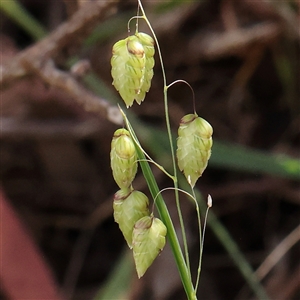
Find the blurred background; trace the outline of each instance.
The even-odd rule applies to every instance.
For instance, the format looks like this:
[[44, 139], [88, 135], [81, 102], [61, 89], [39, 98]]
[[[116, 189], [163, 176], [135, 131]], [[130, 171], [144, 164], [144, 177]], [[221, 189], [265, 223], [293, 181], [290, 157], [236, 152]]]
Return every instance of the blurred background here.
[[[184, 1], [142, 1], [160, 44], [168, 83], [178, 79], [187, 80], [194, 90], [197, 114], [209, 121], [214, 128], [212, 156], [207, 169], [196, 185], [204, 201], [210, 193], [213, 199], [213, 206], [208, 217], [201, 277], [198, 295], [199, 299], [263, 299], [260, 289], [264, 289], [271, 299], [300, 299], [299, 229], [300, 211], [300, 152], [300, 103], [299, 99], [300, 61], [299, 1], [261, 1], [239, 0]], [[8, 239], [2, 239], [2, 280], [5, 284], [8, 271], [14, 270], [14, 276], [29, 278], [31, 273], [41, 277], [32, 260], [32, 268], [26, 269], [22, 264], [23, 259], [31, 265], [26, 255], [26, 240], [30, 241], [53, 281], [49, 289], [58, 290], [64, 299], [149, 299], [161, 300], [186, 299], [171, 250], [168, 245], [143, 277], [139, 281], [134, 269], [132, 256], [112, 215], [113, 195], [118, 189], [111, 175], [109, 156], [111, 137], [118, 126], [102, 115], [88, 112], [78, 101], [73, 101], [73, 94], [35, 72], [18, 80], [8, 80], [1, 88], [1, 181], [4, 201], [14, 210], [11, 219], [2, 206], [2, 220], [8, 220], [19, 224], [20, 230], [9, 235], [12, 245], [6, 253]], [[77, 40], [66, 38], [64, 46], [50, 55], [55, 68], [74, 78], [80, 87], [106, 100], [113, 105], [123, 102], [111, 84], [110, 63], [112, 45], [120, 39], [127, 37], [127, 21], [136, 14], [137, 2], [127, 1], [114, 2], [111, 12]], [[10, 63], [25, 49], [56, 30], [92, 1], [63, 1], [9, 0], [1, 3], [1, 64]], [[157, 162], [170, 169], [170, 156], [165, 123], [161, 66], [156, 52], [152, 86], [141, 107], [134, 103], [128, 114], [145, 149]], [[168, 90], [171, 127], [176, 132], [181, 117], [193, 111], [193, 97], [190, 89], [180, 82]], [[199, 245], [196, 212], [193, 204], [182, 196], [182, 207], [188, 237], [192, 269], [195, 275], [198, 263]], [[4, 284], [0, 299], [16, 299], [17, 289], [22, 293], [22, 283], [15, 286]], [[172, 192], [164, 192], [165, 200], [178, 230], [178, 218]], [[169, 179], [153, 167], [160, 189], [173, 185]], [[140, 170], [134, 183], [135, 188], [150, 195]], [[250, 266], [255, 272], [262, 285], [253, 285]], [[150, 33], [144, 22], [139, 21], [139, 30]], [[38, 299], [32, 286], [28, 299]], [[131, 21], [130, 28], [134, 33], [135, 21]], [[14, 259], [14, 253], [21, 256], [20, 261]]]

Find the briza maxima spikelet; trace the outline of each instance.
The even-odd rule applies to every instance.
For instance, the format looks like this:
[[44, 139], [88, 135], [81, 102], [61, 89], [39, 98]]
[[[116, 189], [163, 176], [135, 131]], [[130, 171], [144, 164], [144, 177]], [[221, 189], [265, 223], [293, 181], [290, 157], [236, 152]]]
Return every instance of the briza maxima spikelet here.
[[111, 65], [112, 67], [111, 73], [113, 78], [113, 84], [119, 92], [127, 107], [130, 107], [133, 103], [135, 99], [139, 105], [144, 100], [146, 92], [148, 92], [150, 88], [153, 75], [154, 59], [154, 41], [152, 37], [147, 34], [138, 32], [134, 35], [130, 36], [125, 39], [121, 40], [114, 44], [112, 51]]
[[202, 174], [207, 166], [211, 153], [212, 143], [213, 145], [212, 136], [213, 130], [211, 125], [207, 121], [200, 117], [194, 114], [188, 114], [181, 119], [180, 125], [178, 130], [177, 149], [177, 157], [179, 169], [183, 172], [189, 184], [193, 187], [198, 179]]
[[159, 219], [152, 216], [145, 216], [135, 223], [132, 240], [133, 252], [134, 259], [137, 272], [139, 278], [143, 276], [146, 271], [151, 265], [157, 256], [163, 249], [166, 241], [165, 237], [167, 233], [167, 229], [163, 222]]
[[119, 227], [122, 232], [125, 239], [129, 247], [132, 248], [132, 236], [134, 225], [138, 220], [145, 216], [149, 216], [150, 215], [148, 207], [149, 203], [148, 197], [146, 195], [139, 191], [127, 189], [128, 190], [120, 190], [114, 194], [114, 200], [113, 204], [114, 214], [114, 218], [115, 222], [119, 224]]
[[115, 181], [121, 189], [126, 189], [131, 186], [131, 184], [136, 174], [137, 170], [137, 156], [135, 146], [128, 131], [125, 129], [119, 129], [115, 131], [111, 144], [111, 153], [110, 151], [111, 165], [113, 176]]

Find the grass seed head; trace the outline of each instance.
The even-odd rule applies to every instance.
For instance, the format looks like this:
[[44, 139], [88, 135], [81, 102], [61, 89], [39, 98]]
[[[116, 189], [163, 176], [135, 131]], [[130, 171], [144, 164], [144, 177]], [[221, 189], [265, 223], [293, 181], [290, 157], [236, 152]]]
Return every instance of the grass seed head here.
[[141, 192], [135, 190], [128, 193], [128, 190], [119, 190], [115, 195], [113, 204], [114, 214], [114, 218], [115, 222], [119, 224], [119, 227], [122, 232], [125, 239], [129, 247], [132, 248], [132, 236], [134, 225], [138, 220], [145, 216], [149, 216], [150, 215], [148, 207], [149, 205], [149, 201], [147, 196]]
[[148, 268], [149, 268], [157, 256], [163, 249], [165, 245], [166, 241], [167, 228], [161, 220], [152, 216], [145, 216], [136, 222], [134, 227], [133, 234], [132, 242], [133, 250], [133, 254], [137, 272], [139, 278], [143, 276]]
[[113, 80], [113, 84], [118, 92], [119, 92], [127, 107], [131, 107], [135, 99], [139, 105], [144, 100], [146, 93], [150, 90], [151, 82], [153, 76], [154, 58], [155, 49], [154, 48], [154, 41], [152, 37], [147, 34], [139, 32], [115, 43], [112, 50], [111, 67], [112, 65], [111, 73]]
[[178, 130], [177, 149], [176, 156], [177, 154], [178, 165], [179, 169], [183, 172], [189, 184], [193, 187], [198, 179], [202, 174], [207, 166], [211, 153], [212, 143], [213, 145], [212, 136], [213, 130], [211, 125], [207, 121], [200, 117], [194, 114], [188, 114], [181, 119], [180, 125]]
[[121, 189], [126, 189], [130, 187], [135, 176], [137, 171], [137, 156], [135, 147], [134, 143], [131, 138], [129, 132], [125, 129], [119, 129], [115, 131], [111, 144], [111, 150], [110, 155], [112, 172], [115, 181]]

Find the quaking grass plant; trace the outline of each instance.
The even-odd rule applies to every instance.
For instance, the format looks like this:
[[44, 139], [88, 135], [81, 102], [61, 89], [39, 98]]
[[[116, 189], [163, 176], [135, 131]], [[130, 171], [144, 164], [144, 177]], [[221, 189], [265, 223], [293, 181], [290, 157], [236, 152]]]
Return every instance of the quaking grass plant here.
[[[185, 82], [192, 89], [190, 85], [183, 80], [178, 80], [168, 85], [166, 78], [162, 56], [157, 38], [146, 15], [140, 0], [138, 0], [138, 6], [137, 15], [128, 21], [128, 37], [115, 43], [113, 47], [111, 60], [113, 83], [128, 108], [133, 105], [134, 101], [141, 104], [150, 88], [153, 75], [155, 44], [162, 69], [164, 86], [163, 93], [166, 123], [173, 167], [173, 174], [169, 174], [162, 166], [157, 164], [143, 149], [124, 111], [120, 108], [127, 129], [121, 128], [115, 131], [111, 144], [111, 165], [113, 176], [120, 190], [116, 192], [113, 203], [114, 217], [120, 228], [129, 247], [133, 252], [133, 256], [138, 277], [142, 277], [165, 246], [167, 237], [173, 252], [182, 282], [188, 299], [197, 299], [196, 294], [200, 278], [205, 226], [208, 210], [212, 205], [211, 196], [208, 197], [208, 208], [205, 215], [204, 229], [202, 234], [200, 212], [194, 190], [195, 184], [206, 168], [211, 154], [213, 129], [207, 121], [197, 115], [195, 108], [195, 98], [193, 92], [194, 112], [182, 117], [178, 130], [177, 147], [176, 152], [170, 127], [167, 90], [173, 85], [179, 82]], [[194, 201], [196, 208], [198, 220], [200, 241], [198, 270], [195, 284], [192, 279], [186, 233], [180, 205], [179, 193], [184, 193]], [[174, 227], [162, 194], [166, 189], [160, 191], [148, 163], [153, 163], [168, 176], [173, 180], [173, 187], [168, 188], [173, 190], [183, 237], [183, 252], [180, 246]], [[145, 194], [133, 188], [133, 183], [139, 163], [160, 217], [154, 216], [154, 209], [149, 210], [149, 199]], [[191, 188], [191, 192], [180, 189], [178, 183], [177, 168], [182, 171]], [[146, 22], [153, 36], [138, 31], [138, 22], [141, 18]], [[130, 36], [129, 22], [136, 19], [136, 32]]]

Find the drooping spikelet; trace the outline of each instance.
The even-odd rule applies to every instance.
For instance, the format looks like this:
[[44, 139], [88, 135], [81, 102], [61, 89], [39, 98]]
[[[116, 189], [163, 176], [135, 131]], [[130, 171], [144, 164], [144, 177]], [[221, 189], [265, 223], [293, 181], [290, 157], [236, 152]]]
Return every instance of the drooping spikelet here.
[[207, 121], [200, 117], [195, 114], [188, 114], [181, 119], [180, 125], [178, 130], [177, 149], [177, 157], [179, 169], [183, 172], [189, 184], [193, 187], [198, 179], [202, 174], [207, 166], [211, 153], [211, 148], [213, 143], [212, 139], [212, 135], [213, 131], [212, 127]]
[[133, 234], [132, 242], [133, 250], [133, 254], [137, 272], [139, 278], [143, 276], [146, 271], [151, 265], [156, 257], [161, 252], [165, 245], [166, 240], [165, 237], [167, 233], [167, 229], [163, 222], [159, 219], [152, 216], [145, 216], [135, 223]]
[[135, 35], [130, 36], [125, 39], [121, 40], [114, 44], [112, 52], [111, 64], [112, 68], [111, 72], [113, 79], [113, 84], [119, 92], [127, 107], [130, 107], [133, 103], [135, 99], [139, 105], [144, 100], [146, 92], [148, 92], [150, 88], [153, 75], [154, 59], [154, 41], [151, 36], [144, 33], [137, 32]]
[[125, 128], [119, 129], [115, 131], [111, 144], [111, 150], [110, 154], [111, 164], [113, 175], [115, 181], [121, 189], [127, 189], [131, 184], [136, 174], [137, 170], [137, 156], [135, 147], [134, 143], [131, 138], [129, 133]]
[[122, 232], [125, 239], [129, 247], [132, 248], [132, 236], [134, 225], [138, 220], [145, 216], [149, 216], [150, 215], [148, 207], [149, 203], [148, 197], [140, 191], [135, 190], [131, 191], [129, 189], [125, 190], [120, 190], [115, 194], [114, 199], [113, 205], [114, 213], [114, 218], [115, 222], [119, 224], [119, 227]]

